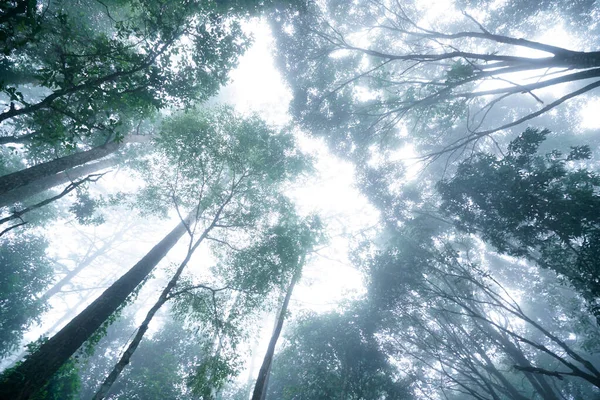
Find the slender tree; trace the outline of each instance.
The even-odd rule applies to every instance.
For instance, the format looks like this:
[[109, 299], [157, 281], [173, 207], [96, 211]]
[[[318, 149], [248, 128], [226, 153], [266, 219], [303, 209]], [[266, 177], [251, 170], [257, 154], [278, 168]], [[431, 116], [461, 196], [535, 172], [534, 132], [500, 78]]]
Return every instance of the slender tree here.
[[[93, 161], [103, 158], [121, 149], [128, 143], [141, 143], [148, 142], [151, 138], [147, 136], [139, 135], [131, 135], [119, 142], [113, 141], [104, 145], [96, 147], [82, 152], [78, 152], [50, 161], [43, 163], [0, 177], [0, 195], [6, 195], [13, 199], [16, 197], [10, 192], [24, 187], [38, 185], [47, 186], [52, 182], [60, 182], [61, 178], [55, 175]], [[21, 192], [22, 196], [16, 200], [20, 201], [28, 195], [28, 190]]]
[[252, 396], [252, 400], [262, 400], [266, 394], [268, 378], [275, 352], [275, 348], [278, 340], [281, 333], [288, 309], [289, 303], [295, 286], [301, 276], [302, 267], [302, 262], [300, 262], [290, 282], [277, 317], [276, 324], [269, 342], [267, 350], [257, 377]]

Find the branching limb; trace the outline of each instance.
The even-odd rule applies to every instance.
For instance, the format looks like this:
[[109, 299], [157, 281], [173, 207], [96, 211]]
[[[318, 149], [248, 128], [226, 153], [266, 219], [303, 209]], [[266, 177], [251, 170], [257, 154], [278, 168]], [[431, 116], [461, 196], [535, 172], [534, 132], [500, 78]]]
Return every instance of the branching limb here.
[[[0, 225], [14, 219], [20, 219], [25, 214], [36, 209], [38, 209], [54, 201], [63, 197], [77, 188], [82, 185], [88, 182], [97, 182], [99, 179], [110, 171], [108, 171], [101, 174], [92, 174], [81, 180], [70, 184], [59, 194], [36, 204], [21, 210], [17, 211], [16, 210], [10, 215], [4, 218], [0, 219]], [[0, 236], [5, 233], [4, 231]]]

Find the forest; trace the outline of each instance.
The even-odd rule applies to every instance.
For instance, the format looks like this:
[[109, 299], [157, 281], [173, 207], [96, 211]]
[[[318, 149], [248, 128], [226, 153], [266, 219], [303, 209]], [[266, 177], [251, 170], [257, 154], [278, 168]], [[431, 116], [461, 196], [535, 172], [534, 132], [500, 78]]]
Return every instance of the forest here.
[[600, 1], [589, 0], [0, 0], [0, 400], [464, 400], [600, 400]]

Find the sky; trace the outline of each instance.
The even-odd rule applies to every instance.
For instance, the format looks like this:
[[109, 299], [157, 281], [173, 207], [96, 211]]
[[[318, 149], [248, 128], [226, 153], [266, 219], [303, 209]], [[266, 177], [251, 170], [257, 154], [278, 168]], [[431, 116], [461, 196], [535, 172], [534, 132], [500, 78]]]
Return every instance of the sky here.
[[[347, 259], [348, 245], [347, 235], [366, 229], [377, 223], [378, 214], [356, 187], [354, 177], [354, 169], [352, 165], [331, 155], [322, 141], [310, 137], [305, 133], [299, 132], [297, 136], [300, 148], [316, 158], [316, 175], [292, 187], [288, 195], [293, 198], [302, 214], [317, 213], [327, 222], [330, 245], [313, 255], [304, 273], [303, 279], [294, 294], [293, 302], [297, 307], [320, 311], [332, 309], [350, 294], [358, 295], [364, 290], [360, 273], [353, 268]], [[245, 113], [257, 113], [268, 122], [274, 125], [282, 126], [290, 122], [288, 106], [292, 96], [275, 65], [272, 51], [274, 43], [269, 27], [264, 21], [256, 19], [245, 25], [245, 29], [253, 34], [254, 42], [252, 46], [241, 59], [239, 65], [231, 74], [231, 83], [220, 92], [215, 101], [232, 104], [238, 111]]]

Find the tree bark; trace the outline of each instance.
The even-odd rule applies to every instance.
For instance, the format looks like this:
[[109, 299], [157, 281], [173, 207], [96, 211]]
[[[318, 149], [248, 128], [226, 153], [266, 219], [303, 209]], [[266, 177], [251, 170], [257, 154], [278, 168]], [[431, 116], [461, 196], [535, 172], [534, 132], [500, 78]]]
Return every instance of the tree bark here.
[[149, 324], [156, 313], [169, 298], [170, 293], [177, 283], [178, 280], [194, 252], [207, 235], [212, 228], [214, 224], [207, 228], [193, 246], [189, 248], [187, 255], [180, 265], [175, 274], [169, 282], [161, 294], [158, 300], [148, 312], [144, 320], [140, 326], [134, 338], [115, 366], [103, 382], [93, 398], [93, 400], [102, 400], [108, 393], [110, 389], [124, 368], [129, 364], [131, 357], [138, 347], [144, 335], [148, 329]]
[[0, 196], [12, 190], [22, 187], [64, 171], [104, 157], [114, 152], [118, 149], [122, 147], [122, 143], [110, 142], [105, 145], [93, 148], [83, 152], [75, 153], [70, 155], [37, 165], [0, 177]]
[[[131, 357], [135, 352], [148, 328], [149, 324], [158, 310], [160, 309], [165, 302], [171, 298], [170, 293], [176, 285], [178, 280], [194, 252], [204, 240], [216, 225], [225, 207], [232, 199], [233, 191], [221, 205], [213, 218], [211, 224], [206, 228], [195, 242], [191, 242], [186, 256], [180, 265], [175, 274], [161, 294], [158, 300], [149, 311], [145, 319], [138, 330], [135, 337], [113, 369], [104, 381], [94, 396], [93, 400], [102, 400], [106, 395], [124, 368], [129, 364]], [[190, 216], [186, 220], [185, 224], [189, 226]]]
[[151, 136], [129, 135], [121, 142], [110, 142], [104, 145], [96, 147], [86, 151], [76, 153], [37, 165], [18, 171], [0, 177], [0, 196], [18, 188], [37, 182], [62, 172], [104, 157], [123, 147], [126, 143], [150, 141]]
[[191, 219], [191, 215], [180, 223], [156, 245], [135, 265], [124, 275], [114, 283], [99, 297], [54, 336], [46, 342], [0, 383], [0, 400], [25, 400], [29, 398], [45, 384], [56, 372], [79, 348], [119, 307], [135, 289], [150, 273], [169, 251], [187, 231], [186, 225]]
[[291, 297], [295, 286], [301, 275], [302, 268], [301, 267], [303, 263], [300, 263], [296, 271], [293, 276], [289, 286], [279, 314], [276, 326], [269, 343], [268, 348], [266, 353], [257, 378], [252, 397], [252, 400], [262, 400], [266, 394], [268, 378], [276, 345], [281, 332]]
[[79, 178], [101, 170], [109, 168], [118, 164], [119, 160], [115, 157], [82, 166], [47, 177], [10, 191], [4, 194], [0, 195], [0, 207], [8, 207], [18, 202], [22, 202], [30, 197], [57, 186], [68, 183]]

